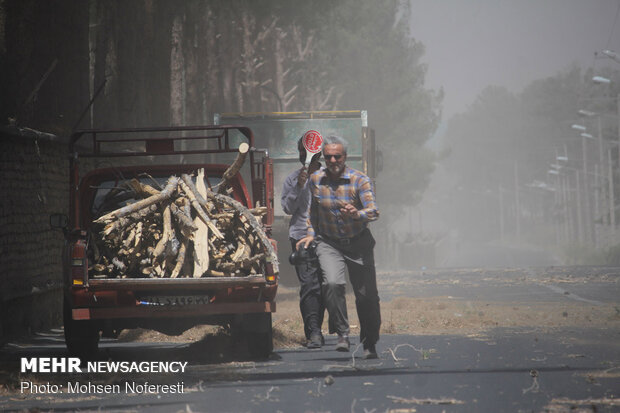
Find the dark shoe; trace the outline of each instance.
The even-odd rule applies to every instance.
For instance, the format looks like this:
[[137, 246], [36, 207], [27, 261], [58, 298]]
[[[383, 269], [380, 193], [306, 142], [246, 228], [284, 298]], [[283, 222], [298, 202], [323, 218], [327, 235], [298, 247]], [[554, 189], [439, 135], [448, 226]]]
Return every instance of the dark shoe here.
[[363, 359], [377, 359], [378, 355], [376, 351], [375, 344], [367, 346], [368, 347], [364, 349], [363, 354]]
[[336, 346], [336, 350], [342, 352], [347, 352], [349, 351], [350, 343], [348, 336], [344, 335], [338, 335], [338, 341]]
[[307, 348], [310, 349], [317, 349], [322, 347], [323, 342], [323, 338], [321, 334], [312, 334], [310, 338], [307, 343]]

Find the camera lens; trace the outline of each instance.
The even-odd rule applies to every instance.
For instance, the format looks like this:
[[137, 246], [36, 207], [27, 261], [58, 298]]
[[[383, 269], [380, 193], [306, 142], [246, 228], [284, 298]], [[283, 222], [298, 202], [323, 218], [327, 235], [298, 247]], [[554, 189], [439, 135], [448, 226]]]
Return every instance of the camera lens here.
[[316, 243], [312, 241], [307, 248], [301, 247], [296, 251], [292, 252], [289, 257], [289, 261], [291, 265], [299, 265], [305, 262], [310, 261], [316, 259], [315, 252], [316, 247]]
[[297, 265], [297, 261], [296, 263], [297, 258], [297, 254], [295, 251], [291, 253], [289, 257], [289, 263], [292, 265]]

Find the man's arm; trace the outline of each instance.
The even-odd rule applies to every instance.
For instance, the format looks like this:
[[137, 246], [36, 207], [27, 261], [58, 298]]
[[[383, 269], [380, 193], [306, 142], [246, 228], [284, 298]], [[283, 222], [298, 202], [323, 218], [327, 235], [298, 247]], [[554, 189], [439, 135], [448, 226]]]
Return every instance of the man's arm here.
[[309, 211], [307, 221], [307, 236], [298, 241], [299, 242], [296, 244], [297, 250], [302, 244], [306, 249], [310, 243], [314, 240], [316, 233], [314, 228], [318, 228], [318, 221], [319, 217], [318, 212], [318, 198], [314, 195], [316, 191], [316, 186], [312, 178], [309, 182], [309, 189], [308, 193], [311, 198], [309, 206]]
[[306, 206], [307, 201], [307, 196], [304, 196], [304, 187], [297, 186], [297, 179], [295, 174], [290, 174], [286, 179], [283, 186], [281, 198], [281, 206], [286, 214], [292, 215], [301, 208]]
[[359, 199], [362, 204], [362, 209], [358, 209], [359, 217], [356, 219], [360, 219], [366, 222], [374, 221], [379, 218], [379, 213], [376, 202], [374, 191], [370, 179], [365, 175], [360, 181], [358, 188]]

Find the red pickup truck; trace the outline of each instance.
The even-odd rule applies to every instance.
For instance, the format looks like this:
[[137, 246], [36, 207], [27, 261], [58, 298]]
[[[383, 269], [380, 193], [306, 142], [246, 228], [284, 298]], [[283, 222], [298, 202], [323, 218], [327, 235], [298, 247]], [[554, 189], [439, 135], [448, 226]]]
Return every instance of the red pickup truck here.
[[[194, 278], [190, 275], [169, 278], [127, 273], [113, 277], [94, 273], [93, 259], [94, 237], [100, 236], [92, 222], [101, 214], [101, 204], [107, 193], [128, 180], [136, 179], [141, 182], [164, 184], [169, 177], [193, 173], [202, 167], [207, 186], [216, 185], [238, 152], [238, 144], [246, 142], [250, 148], [244, 168], [228, 181], [229, 196], [249, 209], [260, 203], [267, 211], [259, 224], [270, 239], [273, 216], [273, 182], [272, 163], [266, 150], [254, 148], [254, 137], [250, 128], [239, 126], [193, 126], [185, 127], [145, 128], [78, 131], [71, 136], [69, 147], [70, 189], [69, 215], [55, 214], [50, 217], [51, 226], [64, 230], [66, 240], [63, 256], [64, 280], [64, 327], [66, 344], [71, 354], [88, 358], [97, 354], [100, 336], [115, 337], [124, 329], [143, 327], [174, 335], [200, 324], [228, 326], [240, 337], [247, 338], [249, 353], [255, 357], [266, 357], [273, 351], [271, 313], [275, 311], [275, 299], [278, 283], [278, 259], [262, 259], [258, 264], [259, 272], [243, 275]], [[251, 188], [245, 185], [249, 180]]]

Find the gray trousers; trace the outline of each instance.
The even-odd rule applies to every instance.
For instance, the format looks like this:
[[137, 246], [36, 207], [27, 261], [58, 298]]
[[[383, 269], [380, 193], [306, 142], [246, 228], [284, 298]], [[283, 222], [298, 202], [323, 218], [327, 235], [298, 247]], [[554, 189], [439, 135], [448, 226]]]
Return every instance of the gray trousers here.
[[349, 326], [345, 295], [346, 277], [346, 269], [348, 269], [349, 276], [356, 300], [356, 308], [360, 324], [360, 341], [370, 346], [378, 341], [381, 321], [379, 299], [376, 282], [376, 274], [373, 250], [375, 241], [367, 229], [364, 234], [355, 242], [349, 245], [340, 245], [326, 238], [318, 237], [316, 250], [323, 273], [323, 283], [322, 287], [324, 304], [329, 314], [329, 332], [344, 335], [349, 335]]
[[[324, 308], [322, 299], [321, 282], [321, 272], [318, 261], [315, 257], [314, 259], [305, 260], [301, 263], [295, 266], [296, 271], [300, 284], [300, 310], [304, 324], [304, 331], [306, 339], [310, 339], [312, 334], [320, 334], [324, 316]], [[297, 241], [291, 238], [291, 245], [293, 250], [295, 250]]]

